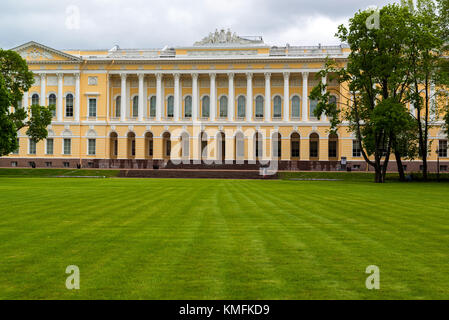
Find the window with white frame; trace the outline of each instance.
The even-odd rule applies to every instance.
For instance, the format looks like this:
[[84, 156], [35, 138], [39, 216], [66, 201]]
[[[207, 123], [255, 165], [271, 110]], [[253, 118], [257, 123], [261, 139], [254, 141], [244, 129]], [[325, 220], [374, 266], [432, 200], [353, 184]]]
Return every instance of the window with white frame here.
[[309, 114], [310, 118], [314, 118], [315, 119], [317, 118], [314, 113], [317, 107], [318, 101], [316, 100], [310, 100], [310, 107]]
[[300, 100], [299, 96], [295, 95], [292, 99], [292, 118], [296, 118], [296, 119], [300, 118]]
[[274, 97], [273, 104], [273, 117], [276, 118], [281, 118], [282, 114], [282, 98], [278, 95]]
[[190, 96], [186, 96], [184, 100], [184, 117], [187, 118], [191, 118], [192, 116], [192, 97]]
[[150, 117], [154, 118], [156, 115], [156, 96], [152, 96], [150, 99]]
[[88, 155], [95, 155], [96, 153], [96, 139], [88, 139]]
[[167, 117], [169, 118], [173, 118], [174, 116], [174, 98], [173, 96], [169, 96], [167, 99]]
[[221, 96], [219, 102], [219, 117], [222, 118], [226, 118], [228, 115], [228, 98], [225, 96]]
[[36, 142], [34, 140], [30, 139], [29, 140], [29, 154], [36, 154]]
[[238, 103], [238, 117], [240, 118], [244, 118], [246, 115], [246, 98], [243, 96], [239, 96], [237, 103]]
[[91, 117], [96, 117], [97, 115], [97, 99], [95, 98], [89, 98], [88, 101], [88, 116]]
[[63, 154], [66, 155], [70, 155], [71, 153], [71, 139], [69, 138], [64, 138], [63, 141]]
[[35, 93], [32, 96], [32, 105], [39, 105], [39, 95]]
[[134, 96], [132, 102], [132, 117], [136, 118], [137, 116], [138, 118], [138, 100], [139, 100], [138, 96]]
[[54, 151], [54, 139], [52, 138], [47, 138], [46, 141], [46, 154], [49, 155], [53, 155]]
[[355, 139], [356, 140], [352, 140], [352, 156], [355, 157], [361, 157], [361, 145], [359, 140]]
[[448, 144], [447, 140], [439, 140], [439, 146], [438, 153], [439, 157], [441, 157], [446, 158], [448, 155]]
[[208, 118], [210, 114], [210, 100], [209, 96], [204, 96], [202, 99], [202, 117], [204, 118]]
[[52, 116], [55, 117], [56, 115], [56, 95], [52, 93], [52, 94], [49, 95], [49, 106], [53, 106], [54, 108], [52, 110]]
[[73, 117], [73, 101], [74, 103], [73, 95], [69, 93], [69, 94], [66, 95], [66, 117]]
[[118, 118], [121, 116], [121, 96], [117, 96], [119, 97], [116, 97], [115, 102], [115, 117]]
[[257, 95], [256, 100], [255, 117], [258, 118], [263, 118], [264, 116], [264, 99], [262, 96], [258, 96]]

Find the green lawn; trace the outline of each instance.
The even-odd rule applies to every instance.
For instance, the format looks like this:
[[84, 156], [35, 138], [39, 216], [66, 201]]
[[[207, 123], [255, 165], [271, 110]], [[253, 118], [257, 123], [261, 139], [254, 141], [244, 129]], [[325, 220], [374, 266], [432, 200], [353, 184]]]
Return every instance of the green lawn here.
[[[449, 299], [449, 210], [448, 205], [449, 183], [389, 183], [382, 185], [361, 181], [269, 181], [141, 179], [39, 178], [0, 177], [0, 299], [298, 299], [408, 299]], [[69, 291], [65, 287], [67, 265], [78, 265], [81, 276], [81, 289]], [[380, 290], [366, 290], [365, 285], [365, 268], [376, 264], [380, 269]]]

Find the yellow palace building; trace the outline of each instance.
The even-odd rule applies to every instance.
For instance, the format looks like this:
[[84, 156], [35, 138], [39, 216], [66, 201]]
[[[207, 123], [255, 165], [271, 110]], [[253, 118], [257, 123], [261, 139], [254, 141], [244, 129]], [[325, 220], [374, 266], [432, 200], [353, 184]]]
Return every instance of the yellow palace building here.
[[[349, 54], [349, 48], [345, 46], [295, 46], [275, 47], [265, 44], [261, 37], [243, 37], [223, 30], [210, 34], [190, 47], [151, 49], [125, 49], [115, 46], [109, 50], [57, 50], [32, 41], [13, 49], [24, 58], [35, 75], [34, 86], [23, 96], [23, 108], [35, 104], [57, 106], [52, 122], [48, 129], [48, 138], [36, 144], [27, 137], [24, 129], [18, 134], [20, 148], [12, 155], [0, 158], [0, 166], [74, 167], [117, 168], [147, 168], [172, 166], [217, 165], [232, 167], [263, 163], [277, 158], [280, 170], [338, 170], [345, 164], [355, 170], [365, 170], [366, 166], [361, 155], [360, 145], [345, 126], [341, 126], [336, 134], [329, 134], [329, 121], [324, 117], [317, 119], [312, 115], [317, 103], [307, 97], [319, 81], [329, 82], [328, 92], [335, 92], [334, 98], [337, 103], [341, 100], [339, 83], [316, 77], [328, 56], [344, 64]], [[435, 167], [438, 147], [441, 160], [447, 160], [447, 140], [438, 127], [431, 130], [432, 148], [430, 159]], [[419, 170], [419, 162], [408, 162], [408, 171]], [[443, 161], [442, 169], [448, 169]]]

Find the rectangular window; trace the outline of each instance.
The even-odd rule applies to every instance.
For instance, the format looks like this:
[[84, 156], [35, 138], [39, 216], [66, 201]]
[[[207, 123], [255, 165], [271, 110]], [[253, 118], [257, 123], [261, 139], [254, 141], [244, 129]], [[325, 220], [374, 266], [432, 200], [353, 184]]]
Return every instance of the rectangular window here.
[[88, 116], [91, 117], [96, 117], [97, 113], [97, 100], [94, 98], [90, 98], [89, 101]]
[[353, 157], [361, 157], [361, 146], [359, 141], [357, 140], [353, 140], [353, 146], [352, 151]]
[[18, 162], [16, 161], [12, 161], [11, 163], [11, 167], [17, 167], [18, 166]]
[[88, 155], [95, 155], [96, 153], [96, 139], [88, 139]]
[[54, 152], [54, 140], [52, 139], [47, 139], [46, 142], [46, 154], [48, 155], [52, 155]]
[[36, 154], [36, 142], [31, 139], [29, 139], [29, 154]]
[[68, 162], [63, 162], [63, 167], [67, 168], [70, 167], [70, 163]]
[[448, 169], [448, 166], [446, 165], [440, 165], [440, 171], [444, 171], [445, 173]]
[[443, 157], [446, 158], [448, 153], [448, 145], [447, 140], [439, 140], [439, 147], [438, 151], [439, 157]]
[[20, 139], [18, 137], [17, 140], [17, 148], [11, 153], [16, 155], [19, 154]]
[[71, 139], [65, 138], [63, 141], [63, 154], [66, 155], [70, 155], [71, 153]]
[[52, 167], [52, 162], [45, 162], [46, 167]]

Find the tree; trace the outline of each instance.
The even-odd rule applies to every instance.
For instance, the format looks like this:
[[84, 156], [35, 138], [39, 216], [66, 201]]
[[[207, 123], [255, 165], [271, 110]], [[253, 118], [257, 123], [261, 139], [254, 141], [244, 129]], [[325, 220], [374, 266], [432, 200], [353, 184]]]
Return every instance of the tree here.
[[[360, 11], [349, 21], [349, 28], [341, 25], [336, 35], [341, 41], [349, 44], [351, 50], [346, 66], [341, 66], [335, 61], [327, 61], [325, 69], [318, 73], [320, 77], [327, 76], [331, 79], [335, 77], [340, 84], [342, 100], [338, 106], [329, 102], [329, 94], [326, 84], [319, 83], [312, 91], [310, 98], [318, 100], [315, 116], [326, 114], [331, 120], [331, 130], [335, 130], [344, 120], [348, 123], [349, 130], [353, 132], [361, 143], [363, 159], [375, 170], [375, 182], [384, 182], [391, 152], [393, 151], [399, 155], [404, 153], [402, 140], [404, 135], [399, 128], [410, 120], [405, 104], [407, 97], [406, 93], [410, 82], [407, 60], [403, 58], [405, 49], [403, 42], [407, 35], [407, 23], [411, 14], [408, 9], [397, 5], [387, 5], [379, 11], [371, 9]], [[374, 18], [379, 18], [379, 27], [371, 27], [367, 22]], [[402, 167], [401, 156], [397, 160], [398, 166]]]
[[47, 137], [47, 127], [51, 122], [53, 106], [48, 107], [33, 105], [28, 113], [20, 104], [24, 92], [28, 91], [34, 81], [33, 73], [28, 68], [26, 61], [20, 57], [20, 55], [13, 51], [0, 49], [0, 156], [8, 155], [18, 148], [17, 139], [17, 132], [24, 127], [28, 128], [26, 133], [33, 141], [37, 142]]

